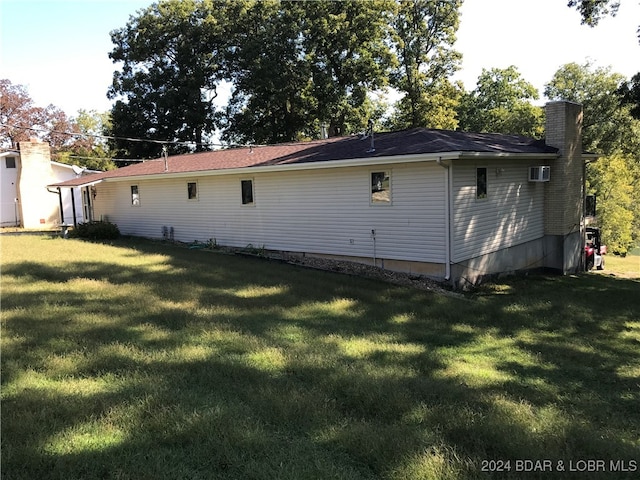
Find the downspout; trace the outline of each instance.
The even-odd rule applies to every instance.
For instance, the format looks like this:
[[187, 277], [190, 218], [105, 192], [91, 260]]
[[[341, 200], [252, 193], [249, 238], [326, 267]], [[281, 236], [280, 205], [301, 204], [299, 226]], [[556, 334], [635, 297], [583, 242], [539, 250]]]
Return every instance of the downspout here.
[[451, 277], [451, 197], [450, 199], [451, 191], [451, 178], [450, 165], [444, 164], [442, 161], [442, 157], [437, 158], [437, 164], [446, 170], [444, 186], [445, 186], [445, 281], [449, 281]]
[[47, 187], [47, 191], [50, 193], [56, 194], [58, 195], [59, 203], [60, 216], [61, 220], [61, 224], [65, 224], [64, 216], [64, 212], [62, 199], [61, 188], [57, 187], [56, 191], [53, 191], [48, 188]]

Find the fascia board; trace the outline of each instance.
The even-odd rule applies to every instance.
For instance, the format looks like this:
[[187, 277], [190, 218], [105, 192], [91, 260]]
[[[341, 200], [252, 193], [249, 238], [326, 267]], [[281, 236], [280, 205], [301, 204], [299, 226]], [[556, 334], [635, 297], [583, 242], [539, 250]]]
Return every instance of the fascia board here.
[[156, 174], [119, 177], [108, 177], [103, 180], [110, 182], [154, 179], [177, 178], [190, 178], [202, 176], [243, 175], [258, 173], [313, 170], [339, 168], [370, 166], [437, 161], [438, 159], [447, 160], [458, 158], [459, 152], [447, 152], [445, 153], [378, 157], [372, 158], [301, 163], [246, 167], [236, 168], [172, 173], [171, 171]]
[[[104, 181], [106, 180], [104, 179], [96, 179], [98, 180], [89, 181], [85, 183], [81, 183], [72, 185], [65, 185], [64, 182], [53, 184], [47, 185], [47, 187], [54, 187], [75, 188], [82, 188], [95, 185]], [[132, 177], [128, 177], [126, 178], [130, 178]]]
[[66, 164], [54, 161], [52, 161], [50, 162], [52, 166], [55, 166], [67, 169], [72, 169], [74, 165]]
[[125, 182], [174, 178], [190, 178], [207, 176], [240, 175], [259, 173], [297, 171], [354, 167], [369, 167], [381, 165], [388, 165], [410, 163], [446, 161], [468, 159], [511, 159], [516, 158], [524, 160], [553, 159], [558, 158], [558, 154], [552, 153], [517, 153], [465, 152], [458, 151], [452, 152], [376, 157], [370, 158], [289, 164], [285, 164], [262, 166], [254, 166], [226, 169], [183, 172], [165, 172], [154, 174], [103, 178], [104, 182]]
[[10, 151], [5, 151], [0, 153], [0, 158], [8, 157], [9, 156], [13, 157], [17, 156], [19, 157], [20, 155], [18, 151], [14, 151], [8, 150]]

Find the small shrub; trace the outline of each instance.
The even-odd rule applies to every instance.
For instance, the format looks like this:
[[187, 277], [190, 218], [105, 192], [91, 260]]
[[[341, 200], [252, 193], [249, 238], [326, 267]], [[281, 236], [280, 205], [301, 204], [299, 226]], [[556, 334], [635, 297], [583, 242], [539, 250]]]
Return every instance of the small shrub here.
[[74, 237], [95, 240], [109, 240], [116, 239], [120, 236], [120, 232], [116, 224], [103, 221], [92, 221], [94, 222], [81, 223], [69, 234]]
[[266, 256], [266, 250], [265, 245], [263, 245], [259, 247], [254, 245], [250, 243], [243, 250], [243, 252], [252, 255], [260, 256], [262, 257]]

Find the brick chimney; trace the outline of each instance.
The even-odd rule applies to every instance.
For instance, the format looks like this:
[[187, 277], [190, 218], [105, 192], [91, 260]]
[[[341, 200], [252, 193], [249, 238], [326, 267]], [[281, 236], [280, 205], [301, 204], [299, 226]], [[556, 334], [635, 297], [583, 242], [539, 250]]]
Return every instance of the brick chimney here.
[[20, 162], [18, 173], [18, 196], [22, 222], [22, 226], [29, 229], [48, 228], [53, 226], [59, 221], [59, 202], [58, 197], [47, 190], [46, 186], [53, 182], [53, 174], [51, 166], [50, 147], [48, 143], [41, 142], [34, 138], [28, 141], [19, 142]]
[[546, 104], [546, 121], [545, 140], [547, 144], [559, 149], [559, 157], [551, 163], [550, 181], [545, 185], [545, 236], [547, 252], [546, 266], [560, 271], [564, 274], [577, 272], [582, 269], [584, 250], [584, 178], [585, 168], [582, 156], [582, 134], [583, 114], [582, 105], [566, 101], [555, 101]]

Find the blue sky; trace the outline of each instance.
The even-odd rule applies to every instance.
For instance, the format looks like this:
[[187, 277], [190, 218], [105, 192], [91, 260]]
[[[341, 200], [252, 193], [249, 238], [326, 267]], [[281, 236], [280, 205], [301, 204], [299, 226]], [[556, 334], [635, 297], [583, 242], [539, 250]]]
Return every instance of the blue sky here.
[[[108, 32], [125, 26], [130, 16], [151, 4], [150, 0], [0, 0], [0, 78], [7, 78], [14, 84], [24, 85], [38, 106], [53, 104], [73, 116], [80, 109], [103, 111], [110, 109], [111, 103], [105, 96], [116, 67], [107, 56], [113, 46]], [[544, 86], [562, 64], [571, 62], [584, 63], [590, 59], [595, 66], [609, 67], [629, 78], [640, 70], [640, 48], [636, 34], [640, 19], [640, 2], [636, 0], [623, 0], [617, 18], [607, 18], [594, 28], [580, 25], [579, 13], [565, 6], [568, 0], [465, 0], [462, 10], [461, 24], [455, 48], [463, 54], [463, 69], [454, 77], [462, 80], [467, 90], [472, 90], [483, 68], [505, 68], [514, 64], [525, 79], [534, 85], [542, 95]]]

